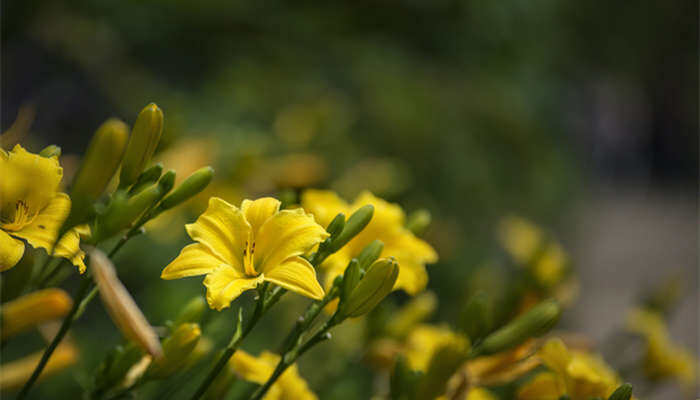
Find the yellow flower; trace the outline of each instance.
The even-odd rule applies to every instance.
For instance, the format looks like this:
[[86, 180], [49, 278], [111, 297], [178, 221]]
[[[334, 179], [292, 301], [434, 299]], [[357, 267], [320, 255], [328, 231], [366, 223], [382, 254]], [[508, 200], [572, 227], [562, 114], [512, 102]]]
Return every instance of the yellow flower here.
[[405, 355], [408, 365], [412, 370], [421, 371], [426, 371], [434, 354], [440, 349], [454, 344], [455, 347], [468, 348], [469, 345], [466, 337], [460, 335], [443, 326], [423, 325], [418, 325], [407, 338], [405, 346]]
[[315, 222], [313, 217], [302, 210], [279, 210], [280, 202], [272, 198], [263, 198], [253, 201], [244, 199], [240, 209], [219, 198], [212, 197], [206, 211], [192, 224], [185, 225], [190, 237], [198, 243], [187, 245], [177, 258], [163, 270], [161, 277], [166, 280], [206, 274], [204, 284], [207, 288], [207, 301], [211, 307], [220, 310], [226, 307], [245, 290], [253, 289], [262, 282], [269, 282], [314, 299], [322, 299], [324, 292], [317, 280], [313, 266], [302, 256], [330, 235]]
[[80, 249], [78, 233], [74, 230], [69, 231], [56, 243], [59, 230], [70, 212], [71, 202], [68, 194], [57, 192], [63, 173], [56, 156], [48, 158], [28, 152], [18, 144], [9, 152], [0, 149], [0, 272], [17, 265], [24, 252], [24, 243], [17, 239], [25, 239], [31, 246], [43, 248], [50, 252], [53, 247], [53, 255], [69, 259], [82, 273], [86, 269], [83, 262], [84, 254]]
[[[276, 366], [280, 359], [278, 355], [265, 351], [257, 358], [239, 349], [234, 355], [229, 363], [234, 372], [242, 378], [246, 380], [260, 384], [264, 384], [272, 374]], [[303, 400], [314, 400], [318, 398], [309, 388], [307, 384], [299, 374], [296, 364], [293, 364], [284, 372], [272, 386], [264, 398], [266, 400], [282, 400], [286, 399]]]
[[518, 400], [555, 400], [564, 395], [570, 396], [572, 400], [582, 400], [594, 397], [608, 398], [621, 383], [618, 376], [599, 356], [581, 351], [567, 349], [561, 339], [556, 338], [548, 340], [538, 352], [538, 356], [551, 371], [543, 372], [538, 374], [518, 391]]
[[[2, 373], [0, 373], [0, 391], [3, 393], [21, 387], [29, 378], [42, 357], [43, 351], [34, 353], [20, 359], [2, 364]], [[47, 363], [39, 378], [42, 379], [54, 374], [74, 364], [78, 358], [78, 350], [71, 342], [65, 342], [57, 346], [52, 356]]]
[[17, 298], [2, 305], [2, 330], [0, 337], [3, 339], [10, 337], [27, 330], [32, 327], [50, 320], [60, 318], [68, 313], [73, 303], [71, 298], [64, 290], [56, 288], [51, 288], [34, 292]]
[[676, 378], [687, 387], [692, 387], [696, 380], [696, 367], [698, 362], [689, 351], [674, 343], [671, 338], [667, 327], [661, 316], [657, 313], [652, 311], [639, 309], [632, 312], [628, 320], [628, 329], [642, 336], [646, 341], [646, 352], [644, 362], [644, 369], [646, 374], [653, 379]]
[[378, 239], [385, 245], [380, 257], [394, 256], [401, 268], [394, 289], [402, 289], [413, 296], [424, 289], [428, 280], [425, 264], [437, 262], [438, 258], [437, 253], [429, 244], [413, 235], [405, 226], [405, 215], [400, 206], [385, 201], [368, 192], [361, 193], [351, 205], [346, 202], [333, 192], [318, 190], [306, 190], [302, 196], [302, 206], [316, 217], [317, 221], [325, 226], [339, 213], [344, 213], [348, 216], [364, 205], [370, 204], [374, 206], [374, 212], [372, 220], [358, 235], [336, 253], [330, 256], [323, 264], [327, 269], [326, 284], [330, 285], [335, 277], [342, 274], [349, 261], [360, 253], [364, 247], [373, 241]]

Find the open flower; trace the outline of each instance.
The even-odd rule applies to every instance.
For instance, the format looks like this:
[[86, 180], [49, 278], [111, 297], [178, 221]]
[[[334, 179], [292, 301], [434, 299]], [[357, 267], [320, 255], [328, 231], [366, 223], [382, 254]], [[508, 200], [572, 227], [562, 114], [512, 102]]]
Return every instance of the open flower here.
[[69, 231], [56, 243], [59, 230], [70, 212], [71, 202], [68, 195], [57, 191], [63, 175], [63, 171], [58, 162], [58, 157], [43, 157], [37, 154], [31, 154], [17, 144], [10, 153], [0, 149], [0, 271], [6, 270], [16, 265], [24, 253], [24, 243], [20, 239], [24, 239], [34, 247], [43, 248], [50, 252], [53, 248], [53, 255], [67, 258], [83, 272], [86, 268], [83, 262], [84, 254], [80, 249], [78, 233], [74, 230]]
[[[234, 355], [229, 363], [235, 374], [248, 381], [260, 384], [264, 384], [272, 374], [276, 366], [280, 359], [280, 356], [266, 351], [262, 352], [259, 357], [255, 357], [239, 349]], [[317, 396], [309, 389], [307, 384], [304, 379], [300, 376], [295, 363], [287, 369], [271, 387], [267, 394], [265, 395], [264, 400], [280, 400], [285, 399], [308, 400], [316, 400]]]
[[302, 194], [302, 207], [314, 215], [319, 222], [325, 226], [339, 213], [344, 213], [348, 215], [365, 205], [370, 204], [374, 206], [373, 218], [367, 226], [345, 246], [336, 253], [327, 258], [323, 265], [328, 268], [326, 284], [330, 284], [336, 276], [342, 274], [349, 261], [360, 253], [365, 246], [375, 240], [379, 240], [385, 245], [380, 257], [394, 256], [401, 268], [394, 288], [404, 290], [409, 294], [413, 295], [423, 290], [427, 284], [428, 278], [425, 268], [426, 263], [435, 263], [438, 258], [437, 253], [429, 244], [413, 235], [405, 226], [405, 215], [401, 207], [376, 197], [369, 192], [364, 192], [358, 196], [352, 204], [347, 203], [332, 191], [308, 190]]
[[324, 292], [317, 280], [314, 267], [302, 256], [330, 235], [311, 216], [300, 209], [279, 211], [280, 202], [272, 198], [243, 201], [240, 209], [214, 196], [209, 202], [207, 210], [192, 224], [185, 225], [190, 237], [198, 243], [187, 245], [177, 258], [163, 270], [161, 277], [166, 280], [206, 274], [204, 284], [207, 288], [207, 301], [211, 307], [220, 310], [226, 307], [245, 290], [253, 289], [262, 282], [270, 282], [313, 299], [322, 299]]

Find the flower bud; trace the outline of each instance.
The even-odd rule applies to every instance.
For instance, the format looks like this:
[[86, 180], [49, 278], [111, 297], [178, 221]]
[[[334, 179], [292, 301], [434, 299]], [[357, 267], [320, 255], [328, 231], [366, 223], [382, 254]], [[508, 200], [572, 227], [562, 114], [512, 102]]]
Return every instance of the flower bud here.
[[214, 171], [212, 167], [208, 166], [196, 171], [182, 182], [175, 190], [162, 200], [159, 206], [159, 211], [164, 211], [176, 206], [201, 192], [212, 180]]
[[485, 338], [481, 344], [474, 349], [474, 355], [490, 355], [511, 348], [532, 337], [541, 335], [551, 329], [556, 323], [561, 313], [561, 308], [557, 302], [552, 300], [542, 302], [514, 320]]
[[353, 213], [347, 220], [342, 230], [332, 241], [330, 245], [330, 252], [333, 253], [340, 249], [365, 228], [372, 218], [374, 210], [373, 205], [365, 205]]
[[352, 292], [360, 281], [360, 270], [359, 263], [357, 259], [352, 259], [349, 263], [343, 275], [342, 288], [340, 295], [342, 299], [347, 299]]
[[376, 261], [379, 257], [384, 248], [384, 244], [378, 240], [374, 240], [365, 247], [358, 256], [358, 260], [361, 271], [366, 271], [370, 265]]
[[418, 386], [416, 398], [423, 399], [432, 399], [437, 398], [445, 393], [448, 381], [464, 363], [467, 358], [470, 346], [469, 341], [463, 337], [456, 337], [443, 345], [432, 355], [427, 371], [421, 380]]
[[1, 338], [4, 339], [14, 336], [35, 326], [44, 322], [65, 316], [71, 308], [73, 303], [69, 295], [62, 289], [53, 288], [38, 291], [22, 296], [16, 299], [3, 304], [2, 311], [2, 323]]
[[164, 196], [175, 186], [176, 172], [171, 169], [161, 176], [158, 182], [159, 187], [160, 187], [162, 192], [162, 196]]
[[54, 145], [50, 145], [45, 148], [39, 153], [40, 156], [48, 158], [55, 157], [59, 157], [61, 154], [61, 148], [58, 146]]
[[65, 230], [84, 222], [92, 210], [92, 206], [100, 197], [118, 169], [123, 157], [129, 135], [127, 125], [118, 119], [109, 119], [100, 126], [95, 133], [89, 145], [80, 167], [73, 181], [70, 195], [72, 203], [71, 212], [68, 220], [64, 226]]
[[184, 365], [199, 341], [201, 335], [201, 331], [199, 325], [195, 323], [184, 323], [179, 325], [171, 335], [163, 341], [162, 345], [163, 349], [163, 357], [153, 363], [147, 373], [149, 378], [158, 379], [163, 379], [171, 375], [179, 370]]
[[152, 356], [157, 359], [162, 355], [162, 349], [156, 333], [117, 276], [110, 260], [99, 249], [93, 249], [90, 253], [90, 266], [101, 297], [106, 308], [113, 321], [125, 337], [137, 343]]
[[415, 211], [409, 215], [406, 225], [406, 228], [412, 232], [415, 236], [420, 236], [426, 231], [429, 226], [431, 222], [431, 215], [429, 211], [424, 209], [420, 209]]
[[120, 177], [119, 188], [125, 188], [134, 183], [150, 160], [160, 140], [163, 127], [163, 114], [160, 108], [152, 102], [140, 112], [134, 125], [132, 131], [123, 161]]
[[437, 305], [437, 298], [434, 293], [427, 291], [418, 295], [411, 300], [389, 319], [386, 326], [386, 330], [391, 336], [400, 338], [410, 333], [413, 327], [426, 319], [429, 315], [433, 313]]
[[491, 308], [491, 304], [488, 297], [485, 292], [479, 291], [468, 300], [461, 314], [460, 325], [461, 330], [474, 342], [478, 342], [490, 332], [492, 325], [492, 317], [493, 313]]
[[398, 275], [399, 267], [396, 261], [392, 257], [378, 260], [371, 265], [364, 276], [340, 307], [342, 317], [358, 317], [369, 312], [392, 291]]
[[626, 383], [620, 386], [609, 396], [608, 400], [628, 400], [632, 397], [632, 393], [633, 389], [632, 384]]
[[137, 193], [138, 192], [157, 181], [161, 176], [163, 169], [162, 163], [158, 163], [143, 171], [139, 176], [129, 191], [129, 194]]
[[97, 369], [94, 380], [95, 391], [106, 390], [115, 386], [122, 381], [133, 366], [143, 358], [143, 350], [132, 341], [127, 344], [118, 346], [109, 352], [105, 358], [100, 364]]
[[207, 306], [206, 302], [202, 296], [196, 296], [189, 301], [184, 307], [178, 316], [174, 323], [175, 327], [183, 323], [192, 323], [199, 322], [203, 314], [206, 310]]
[[156, 184], [147, 188], [127, 199], [124, 192], [119, 192], [114, 196], [105, 213], [98, 216], [93, 234], [94, 241], [98, 242], [115, 234], [121, 230], [129, 226], [145, 211], [158, 201], [162, 196], [162, 188]]
[[345, 225], [345, 216], [343, 213], [339, 213], [339, 214], [335, 216], [333, 220], [329, 223], [326, 230], [330, 235], [331, 238], [341, 233]]

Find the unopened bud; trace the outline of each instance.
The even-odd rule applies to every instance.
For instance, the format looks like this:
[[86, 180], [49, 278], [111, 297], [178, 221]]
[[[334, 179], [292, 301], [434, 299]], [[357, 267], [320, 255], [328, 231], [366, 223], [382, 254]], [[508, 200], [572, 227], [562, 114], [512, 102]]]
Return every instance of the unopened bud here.
[[156, 359], [160, 358], [162, 354], [162, 349], [156, 333], [124, 286], [118, 278], [111, 262], [99, 249], [93, 249], [90, 253], [90, 267], [101, 297], [106, 308], [113, 321], [125, 337], [135, 342]]
[[46, 147], [39, 153], [40, 156], [48, 158], [57, 157], [61, 156], [61, 148], [58, 146], [54, 145], [50, 145]]
[[369, 312], [392, 291], [398, 275], [399, 267], [396, 261], [392, 258], [378, 260], [372, 264], [355, 288], [341, 305], [341, 315], [345, 317], [358, 317]]
[[134, 183], [150, 160], [160, 140], [163, 127], [163, 114], [160, 108], [152, 102], [140, 112], [133, 127], [131, 136], [125, 153], [121, 171], [119, 187], [125, 188]]
[[609, 396], [608, 400], [628, 400], [632, 397], [632, 393], [633, 389], [632, 385], [628, 383], [625, 383], [620, 386]]
[[483, 338], [491, 331], [492, 323], [492, 314], [491, 303], [485, 292], [480, 291], [473, 295], [466, 303], [461, 315], [460, 324], [461, 330], [474, 342], [478, 342]]
[[182, 182], [173, 192], [163, 199], [158, 208], [162, 211], [172, 208], [178, 205], [201, 192], [212, 180], [214, 171], [212, 167], [207, 166], [196, 171]]
[[186, 362], [199, 341], [201, 335], [201, 331], [199, 325], [195, 323], [185, 323], [179, 325], [171, 335], [163, 341], [162, 345], [163, 351], [163, 357], [153, 363], [147, 373], [149, 377], [156, 379], [162, 379], [167, 377], [178, 371]]
[[174, 325], [176, 326], [185, 323], [195, 323], [200, 321], [203, 314], [206, 310], [207, 306], [206, 302], [203, 297], [197, 296], [192, 299], [185, 305], [175, 321]]
[[175, 186], [176, 172], [171, 169], [161, 176], [159, 180], [158, 179], [158, 184], [161, 189], [162, 195], [164, 196]]
[[415, 236], [420, 236], [426, 231], [429, 226], [431, 222], [431, 215], [429, 211], [424, 209], [420, 209], [415, 211], [409, 215], [406, 225], [406, 228], [412, 232]]
[[84, 222], [91, 212], [92, 206], [100, 197], [115, 174], [122, 160], [129, 136], [128, 127], [125, 123], [117, 119], [109, 119], [100, 126], [95, 133], [89, 145], [78, 172], [73, 182], [70, 195], [72, 203], [71, 213], [63, 228], [67, 229]]
[[98, 216], [93, 234], [94, 241], [99, 241], [109, 237], [128, 227], [145, 211], [157, 202], [162, 196], [162, 189], [159, 185], [154, 184], [131, 197], [127, 199], [123, 192], [118, 192], [113, 198], [105, 213]]
[[357, 257], [361, 271], [367, 270], [369, 266], [377, 260], [383, 251], [384, 245], [380, 240], [374, 240], [365, 247]]
[[157, 163], [147, 169], [141, 173], [129, 191], [129, 194], [137, 193], [141, 190], [157, 181], [161, 176], [163, 169], [162, 163]]
[[552, 300], [548, 300], [539, 304], [503, 327], [486, 337], [481, 344], [474, 349], [475, 355], [490, 355], [513, 347], [532, 337], [539, 336], [550, 330], [556, 323], [561, 313], [561, 308], [557, 302]]
[[109, 352], [106, 357], [99, 365], [95, 374], [94, 383], [96, 390], [102, 390], [112, 388], [121, 382], [130, 370], [137, 362], [143, 358], [143, 350], [132, 341], [127, 344], [118, 346]]
[[328, 225], [326, 230], [330, 235], [331, 238], [339, 234], [343, 229], [345, 225], [345, 215], [342, 213], [338, 213], [334, 218]]
[[347, 220], [342, 230], [332, 241], [330, 245], [330, 252], [333, 253], [337, 251], [345, 245], [366, 227], [372, 218], [374, 210], [373, 205], [365, 205], [353, 213]]
[[464, 363], [468, 356], [468, 352], [470, 347], [469, 342], [466, 338], [458, 336], [443, 345], [432, 355], [426, 372], [418, 386], [416, 398], [423, 399], [432, 399], [437, 398], [445, 393], [448, 381]]
[[340, 295], [343, 300], [347, 299], [360, 281], [360, 270], [359, 263], [357, 259], [352, 259], [349, 263], [343, 275], [342, 287]]
[[14, 336], [35, 326], [42, 323], [65, 316], [71, 308], [73, 303], [69, 295], [62, 289], [53, 288], [38, 291], [22, 296], [16, 299], [3, 304], [2, 311], [2, 328], [0, 336], [3, 339]]

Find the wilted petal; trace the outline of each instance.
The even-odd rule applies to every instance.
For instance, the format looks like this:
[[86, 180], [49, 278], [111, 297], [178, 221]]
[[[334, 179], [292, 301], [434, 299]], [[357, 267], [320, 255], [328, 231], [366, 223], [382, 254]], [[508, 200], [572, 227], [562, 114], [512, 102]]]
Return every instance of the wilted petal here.
[[251, 230], [250, 224], [246, 221], [242, 212], [236, 207], [217, 197], [211, 197], [207, 210], [197, 219], [195, 223], [186, 225], [186, 229], [191, 238], [207, 247], [216, 255], [230, 265], [240, 267], [245, 244], [249, 237]]
[[283, 210], [267, 220], [260, 229], [256, 238], [255, 261], [256, 270], [263, 273], [273, 269], [289, 258], [303, 255], [330, 235], [318, 224], [310, 214], [306, 214], [301, 208], [295, 210]]
[[4, 271], [15, 266], [21, 259], [24, 253], [24, 244], [23, 242], [12, 237], [0, 229], [0, 271]]
[[324, 291], [318, 282], [314, 268], [307, 260], [300, 257], [294, 257], [265, 272], [265, 280], [307, 297], [315, 299], [321, 299], [324, 295]]
[[207, 275], [203, 283], [207, 288], [207, 301], [210, 307], [220, 310], [229, 307], [231, 302], [246, 290], [253, 289], [263, 281], [263, 276], [248, 278], [230, 266], [225, 265], [219, 267], [215, 270]]
[[241, 209], [244, 214], [246, 219], [250, 225], [253, 233], [255, 235], [263, 224], [273, 215], [278, 212], [281, 202], [273, 198], [267, 197], [254, 200], [244, 200], [241, 205]]
[[175, 279], [206, 274], [213, 272], [216, 268], [225, 263], [223, 260], [213, 254], [209, 248], [200, 243], [193, 243], [183, 248], [178, 257], [162, 270], [161, 279]]

